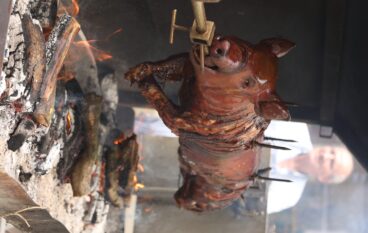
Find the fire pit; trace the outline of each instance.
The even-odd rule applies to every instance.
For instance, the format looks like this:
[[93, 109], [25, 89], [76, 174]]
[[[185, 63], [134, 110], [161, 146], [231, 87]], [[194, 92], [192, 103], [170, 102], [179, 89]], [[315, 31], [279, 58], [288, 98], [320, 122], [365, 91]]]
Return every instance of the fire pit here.
[[[55, 228], [60, 228], [57, 232], [81, 232], [104, 228], [108, 208], [104, 197], [105, 191], [105, 163], [103, 157], [104, 144], [112, 145], [110, 131], [116, 127], [115, 114], [118, 98], [114, 71], [105, 67], [99, 67], [98, 63], [111, 58], [109, 54], [92, 46], [95, 41], [88, 41], [81, 30], [78, 21], [74, 18], [78, 13], [77, 1], [37, 0], [13, 1], [10, 7], [9, 24], [6, 35], [4, 57], [1, 53], [3, 64], [0, 79], [0, 124], [2, 128], [0, 135], [0, 184], [6, 182], [7, 186], [0, 185], [0, 197], [9, 200], [0, 202], [0, 216], [18, 228], [38, 232], [55, 232]], [[65, 227], [51, 218], [53, 217], [63, 223]], [[50, 224], [39, 224], [43, 221], [50, 221]], [[11, 203], [25, 203], [22, 205], [15, 205]], [[116, 31], [111, 36], [120, 32]]]

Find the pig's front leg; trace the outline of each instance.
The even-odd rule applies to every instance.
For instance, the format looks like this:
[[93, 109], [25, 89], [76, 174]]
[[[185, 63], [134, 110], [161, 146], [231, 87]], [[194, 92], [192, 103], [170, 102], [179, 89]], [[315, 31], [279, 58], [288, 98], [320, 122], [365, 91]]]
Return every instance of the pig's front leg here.
[[178, 106], [172, 103], [162, 90], [155, 80], [153, 79], [147, 79], [139, 84], [140, 89], [142, 94], [146, 99], [157, 111], [163, 121], [167, 127], [171, 129], [173, 133], [178, 134], [179, 130], [193, 131], [195, 125], [192, 121], [191, 113], [186, 113], [184, 118]]
[[186, 77], [192, 75], [193, 71], [192, 67], [191, 67], [188, 54], [179, 54], [181, 55], [172, 56], [165, 60], [157, 62], [146, 62], [138, 65], [132, 68], [126, 73], [125, 78], [134, 83], [140, 83], [146, 79], [155, 77], [159, 79], [164, 81], [168, 80], [173, 81], [181, 81]]
[[154, 77], [166, 80], [171, 80], [178, 81], [190, 75], [190, 66], [188, 70], [188, 60], [187, 55], [185, 56], [181, 55], [167, 60], [155, 63], [143, 63], [131, 69], [125, 74], [125, 78], [133, 83], [137, 83], [142, 94], [146, 99], [158, 112], [164, 122], [174, 133], [178, 133], [179, 129], [191, 131], [192, 129], [192, 124], [187, 120], [181, 116], [179, 107], [171, 102], [156, 81]]

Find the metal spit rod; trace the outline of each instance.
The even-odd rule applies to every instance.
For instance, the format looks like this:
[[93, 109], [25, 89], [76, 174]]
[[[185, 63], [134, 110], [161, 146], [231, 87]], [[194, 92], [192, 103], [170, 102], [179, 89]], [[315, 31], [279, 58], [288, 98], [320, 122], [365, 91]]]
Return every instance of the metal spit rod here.
[[204, 58], [207, 53], [208, 55], [208, 46], [210, 46], [214, 35], [215, 27], [215, 23], [207, 20], [206, 16], [204, 3], [217, 3], [222, 0], [191, 0], [194, 16], [195, 19], [191, 28], [183, 27], [185, 26], [176, 25], [176, 21], [177, 9], [173, 10], [172, 15], [171, 27], [170, 34], [170, 44], [173, 44], [174, 38], [174, 33], [176, 29], [190, 32], [190, 38], [192, 43], [196, 44], [200, 46], [200, 61], [201, 69], [204, 70]]
[[206, 16], [204, 4], [204, 1], [195, 0], [191, 0], [193, 9], [193, 11], [196, 23], [196, 31], [201, 34], [205, 33], [207, 30], [207, 24], [206, 26], [207, 21]]

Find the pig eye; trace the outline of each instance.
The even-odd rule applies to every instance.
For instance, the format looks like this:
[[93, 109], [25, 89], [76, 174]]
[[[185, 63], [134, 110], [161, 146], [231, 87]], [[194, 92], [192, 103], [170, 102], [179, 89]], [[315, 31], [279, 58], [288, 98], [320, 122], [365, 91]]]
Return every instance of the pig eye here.
[[250, 88], [255, 86], [256, 82], [254, 79], [255, 78], [249, 77], [247, 78], [243, 81], [242, 87], [245, 88]]

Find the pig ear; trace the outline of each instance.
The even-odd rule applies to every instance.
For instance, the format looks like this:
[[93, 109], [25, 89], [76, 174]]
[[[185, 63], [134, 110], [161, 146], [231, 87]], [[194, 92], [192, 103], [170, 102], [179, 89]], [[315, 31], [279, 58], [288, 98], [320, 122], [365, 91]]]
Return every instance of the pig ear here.
[[290, 116], [288, 111], [286, 107], [282, 104], [277, 102], [260, 102], [259, 105], [259, 112], [258, 114], [267, 120], [290, 120]]
[[275, 55], [279, 58], [287, 54], [291, 49], [295, 47], [295, 43], [292, 42], [288, 40], [281, 38], [272, 38], [268, 39], [264, 39], [259, 43], [264, 44], [270, 47], [273, 54]]
[[258, 103], [256, 109], [257, 114], [267, 120], [290, 120], [290, 117], [289, 112], [287, 108], [280, 98], [275, 94], [271, 94], [270, 93], [269, 98], [261, 100]]

